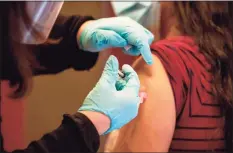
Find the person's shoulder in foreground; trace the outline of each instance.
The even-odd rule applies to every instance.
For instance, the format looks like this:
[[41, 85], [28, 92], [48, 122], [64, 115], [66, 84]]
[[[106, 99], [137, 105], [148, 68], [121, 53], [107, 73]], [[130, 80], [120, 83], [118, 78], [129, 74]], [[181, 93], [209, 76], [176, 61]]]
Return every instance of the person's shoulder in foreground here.
[[[156, 111], [153, 117], [156, 123], [162, 125], [163, 129], [159, 128], [155, 133], [167, 133], [167, 139], [161, 135], [161, 141], [165, 143], [170, 142], [167, 146], [172, 151], [199, 151], [203, 150], [207, 151], [216, 150], [224, 150], [224, 132], [223, 128], [224, 124], [223, 114], [221, 113], [221, 109], [218, 103], [213, 100], [212, 91], [212, 84], [213, 74], [211, 73], [211, 65], [203, 53], [204, 51], [200, 49], [196, 43], [194, 38], [187, 36], [175, 36], [159, 41], [150, 46], [156, 60], [155, 65], [150, 68], [144, 69], [140, 71], [147, 71], [151, 69], [151, 77], [153, 78], [150, 87], [154, 96], [155, 94], [160, 98], [153, 98], [153, 104], [144, 103], [154, 110], [157, 108], [162, 112]], [[163, 97], [168, 99], [168, 97], [174, 98], [173, 100], [161, 101]], [[169, 116], [168, 114], [172, 115], [175, 109], [175, 123], [173, 125], [174, 117]], [[169, 128], [168, 124], [172, 124], [173, 129]], [[218, 134], [213, 134], [216, 129], [218, 129]], [[139, 67], [145, 64], [135, 64]], [[142, 77], [148, 78], [148, 76], [144, 75]], [[161, 86], [154, 83], [159, 82]], [[172, 92], [169, 92], [169, 86]], [[170, 108], [174, 109], [173, 111], [169, 110]], [[151, 136], [155, 139], [155, 135]], [[147, 83], [145, 88], [148, 88]], [[169, 85], [165, 88], [167, 83]]]
[[[223, 119], [221, 116], [218, 118], [213, 118], [205, 117], [211, 114], [214, 115], [219, 115], [219, 108], [206, 107], [200, 104], [204, 101], [206, 101], [212, 105], [212, 97], [208, 92], [210, 89], [211, 85], [209, 81], [211, 80], [211, 75], [207, 70], [211, 68], [205, 57], [200, 51], [193, 38], [186, 36], [177, 36], [161, 40], [152, 44], [151, 48], [153, 55], [154, 64], [150, 66], [145, 63], [141, 57], [135, 61], [133, 65], [139, 76], [141, 84], [141, 90], [145, 90], [149, 98], [141, 105], [137, 118], [121, 129], [120, 129], [116, 144], [113, 148], [114, 151], [150, 151], [157, 152], [177, 151], [182, 150], [186, 151], [199, 150], [207, 150], [224, 149], [222, 144], [225, 140], [215, 141], [206, 140], [213, 134], [213, 130], [207, 130], [203, 129], [195, 130], [197, 127], [215, 127], [221, 129]], [[193, 118], [189, 116], [189, 113], [195, 113], [190, 115], [205, 116], [201, 118]], [[217, 140], [224, 133], [220, 130], [219, 135], [215, 135]], [[178, 128], [187, 126], [194, 130], [194, 131], [189, 132], [187, 128]], [[197, 135], [192, 134], [192, 132], [196, 133]], [[130, 138], [130, 142], [126, 140]], [[189, 107], [191, 102], [192, 107]]]

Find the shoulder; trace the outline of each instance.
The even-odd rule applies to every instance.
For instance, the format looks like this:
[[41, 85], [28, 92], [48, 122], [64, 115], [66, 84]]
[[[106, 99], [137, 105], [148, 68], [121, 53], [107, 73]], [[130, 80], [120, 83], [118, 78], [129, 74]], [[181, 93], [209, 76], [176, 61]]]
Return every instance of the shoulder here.
[[189, 64], [192, 62], [196, 62], [195, 58], [192, 57], [193, 55], [198, 54], [197, 47], [192, 39], [184, 38], [182, 37], [178, 39], [166, 40], [162, 40], [152, 44], [151, 49], [154, 63], [151, 65], [147, 65], [141, 57], [136, 60], [133, 65], [134, 68], [137, 72], [140, 78], [142, 89], [151, 88], [154, 90], [154, 94], [167, 95], [167, 98], [174, 99], [173, 101], [176, 106], [176, 116], [179, 115], [185, 103], [185, 98], [188, 94], [187, 91], [190, 85], [190, 77], [189, 71], [194, 69], [192, 66], [196, 64]]
[[189, 66], [189, 62], [193, 61], [190, 61], [189, 54], [196, 54], [197, 50], [198, 50], [197, 47], [192, 39], [188, 37], [176, 37], [174, 38], [161, 40], [151, 45], [151, 49], [153, 60], [154, 63], [151, 65], [147, 65], [142, 58], [143, 57], [138, 58], [133, 64], [133, 66], [139, 75], [143, 75], [144, 77], [151, 78], [159, 78], [160, 81], [170, 80], [171, 85], [173, 85], [173, 81], [177, 82], [178, 83], [182, 83], [188, 76]]
[[[153, 61], [154, 61], [152, 65], [147, 65], [144, 61], [142, 57], [139, 58], [134, 62], [133, 67], [137, 73], [139, 77], [141, 86], [141, 91], [147, 92], [147, 98], [140, 106], [138, 115], [135, 120], [130, 123], [121, 130], [127, 129], [124, 133], [129, 132], [130, 134], [130, 129], [132, 129], [130, 137], [131, 138], [131, 142], [127, 144], [130, 151], [151, 152], [167, 152], [170, 145], [175, 127], [176, 117], [175, 113], [176, 113], [174, 98], [171, 85], [168, 76], [164, 67], [159, 58], [155, 55], [153, 55]], [[145, 142], [137, 141], [139, 140], [143, 140]]]
[[163, 93], [167, 95], [167, 98], [170, 98], [171, 101], [174, 101], [173, 93], [172, 88], [172, 84], [170, 83], [170, 79], [165, 67], [158, 56], [154, 54], [152, 54], [153, 59], [153, 63], [152, 65], [148, 65], [141, 56], [140, 58], [139, 58], [134, 62], [133, 67], [137, 73], [140, 79], [141, 85], [141, 90], [146, 90], [144, 91], [153, 93], [153, 95], [161, 94]]

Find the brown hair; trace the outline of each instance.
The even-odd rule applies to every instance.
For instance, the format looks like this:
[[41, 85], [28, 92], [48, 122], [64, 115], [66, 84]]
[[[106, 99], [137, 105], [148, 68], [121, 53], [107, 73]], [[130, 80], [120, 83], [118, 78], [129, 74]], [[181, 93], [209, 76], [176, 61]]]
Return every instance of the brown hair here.
[[232, 71], [233, 67], [232, 62], [233, 55], [232, 48], [232, 8], [232, 2], [213, 2], [191, 1], [183, 2], [175, 2], [175, 11], [178, 18], [179, 24], [178, 29], [186, 35], [192, 36], [197, 39], [195, 40], [212, 66], [212, 73], [214, 74], [213, 87], [213, 95], [216, 95], [216, 100], [221, 103], [222, 108], [225, 116], [225, 134], [227, 151], [232, 152], [232, 127], [232, 116], [233, 92], [232, 88], [233, 82]]
[[[1, 79], [6, 79], [10, 81], [10, 86], [15, 88], [13, 93], [9, 95], [12, 98], [19, 98], [26, 95], [30, 90], [32, 86], [32, 78], [33, 68], [38, 68], [40, 67], [32, 53], [35, 46], [31, 45], [22, 44], [18, 42], [13, 40], [13, 37], [20, 37], [19, 32], [15, 29], [17, 29], [18, 24], [15, 18], [11, 18], [13, 14], [13, 16], [17, 18], [22, 17], [23, 21], [29, 25], [30, 25], [31, 21], [28, 15], [25, 11], [26, 3], [24, 2], [1, 2], [1, 10], [5, 13], [1, 15], [3, 28], [4, 29], [2, 32], [1, 37], [3, 37], [3, 46], [1, 50], [0, 50], [3, 55], [4, 60], [2, 61], [3, 67]], [[39, 32], [33, 29], [33, 34], [38, 37], [41, 36]], [[12, 25], [16, 27], [12, 29]]]

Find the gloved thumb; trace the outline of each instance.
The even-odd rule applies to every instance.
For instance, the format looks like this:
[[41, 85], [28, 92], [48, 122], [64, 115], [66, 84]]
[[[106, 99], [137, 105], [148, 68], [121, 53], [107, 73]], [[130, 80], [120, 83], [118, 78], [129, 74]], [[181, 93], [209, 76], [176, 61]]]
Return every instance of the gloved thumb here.
[[114, 86], [115, 86], [115, 84], [118, 78], [118, 75], [119, 63], [116, 57], [112, 55], [108, 58], [108, 59], [105, 65], [104, 70], [101, 76], [100, 81], [101, 82], [106, 83], [106, 82]]
[[123, 90], [127, 90], [127, 92], [138, 94], [139, 92], [140, 86], [140, 82], [137, 74], [134, 70], [130, 65], [125, 64], [124, 66], [123, 64], [122, 70], [125, 75], [125, 79], [127, 83], [126, 84]]

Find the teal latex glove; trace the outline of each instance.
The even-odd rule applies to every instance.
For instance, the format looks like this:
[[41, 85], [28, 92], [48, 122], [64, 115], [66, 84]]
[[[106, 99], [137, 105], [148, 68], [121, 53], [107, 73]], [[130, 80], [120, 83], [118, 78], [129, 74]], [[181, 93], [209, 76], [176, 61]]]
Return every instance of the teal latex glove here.
[[[150, 45], [154, 39], [154, 37], [152, 33], [135, 21], [128, 17], [114, 17], [110, 18], [104, 18], [96, 20], [89, 22], [82, 28], [81, 35], [78, 41], [80, 48], [87, 51], [96, 52], [103, 50], [107, 48], [116, 47], [121, 47], [126, 54], [130, 55], [137, 56], [141, 54], [146, 62], [146, 63], [151, 64], [153, 63], [152, 56], [150, 49]], [[125, 49], [124, 47], [128, 46], [128, 45], [132, 47], [129, 49]]]
[[131, 66], [125, 64], [122, 68], [123, 73], [127, 76], [125, 81], [124, 86], [121, 90], [117, 90], [116, 85], [119, 80], [118, 75], [118, 70], [119, 66], [118, 61], [115, 56], [110, 56], [105, 66], [104, 70], [100, 79], [92, 91], [88, 95], [84, 101], [83, 104], [78, 111], [94, 111], [102, 113], [106, 115], [110, 118], [111, 122], [110, 127], [104, 134], [106, 134], [116, 129], [118, 129], [129, 122], [137, 116], [140, 103], [139, 90], [140, 86], [140, 82], [138, 76]]

